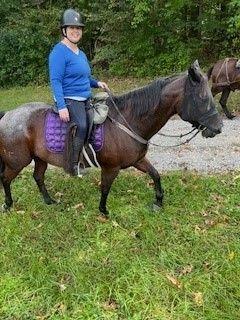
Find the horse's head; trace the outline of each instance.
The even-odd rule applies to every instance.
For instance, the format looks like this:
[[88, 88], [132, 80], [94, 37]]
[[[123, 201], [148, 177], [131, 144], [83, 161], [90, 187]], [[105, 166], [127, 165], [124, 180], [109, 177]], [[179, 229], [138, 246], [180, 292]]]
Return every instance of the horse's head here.
[[189, 67], [188, 74], [186, 80], [183, 100], [179, 112], [179, 114], [184, 121], [190, 122], [193, 126], [201, 129], [203, 137], [213, 137], [217, 134], [221, 133], [223, 123], [217, 110], [215, 104], [211, 91], [209, 87], [207, 78], [201, 71], [197, 60]]

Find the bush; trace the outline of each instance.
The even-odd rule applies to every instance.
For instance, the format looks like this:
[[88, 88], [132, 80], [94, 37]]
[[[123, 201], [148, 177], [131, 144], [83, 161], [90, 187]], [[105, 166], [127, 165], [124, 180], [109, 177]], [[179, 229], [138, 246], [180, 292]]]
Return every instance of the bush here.
[[59, 13], [54, 10], [42, 11], [40, 16], [38, 10], [32, 9], [25, 12], [21, 17], [17, 16], [11, 18], [5, 26], [0, 30], [0, 65], [5, 67], [0, 69], [0, 86], [6, 87], [12, 85], [25, 85], [31, 83], [41, 83], [47, 81], [47, 60], [49, 52], [53, 44], [57, 41], [59, 36], [58, 23], [55, 19], [59, 17]]

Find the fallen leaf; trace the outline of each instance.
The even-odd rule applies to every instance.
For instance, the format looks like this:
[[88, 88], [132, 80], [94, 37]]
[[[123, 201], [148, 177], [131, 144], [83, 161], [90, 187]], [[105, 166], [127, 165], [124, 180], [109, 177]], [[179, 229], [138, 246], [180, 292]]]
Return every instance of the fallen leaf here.
[[38, 219], [40, 214], [40, 212], [33, 211], [31, 214], [31, 218], [34, 219]]
[[220, 202], [224, 201], [224, 197], [218, 194], [211, 194], [211, 198], [217, 202], [218, 203], [222, 203]]
[[180, 275], [185, 275], [191, 273], [193, 269], [193, 266], [192, 265], [188, 265], [186, 266], [180, 271]]
[[64, 194], [60, 192], [56, 192], [55, 194], [56, 195], [54, 196], [59, 198], [63, 196]]
[[204, 224], [210, 227], [214, 226], [214, 224], [215, 226], [217, 222], [213, 220], [209, 219], [205, 219], [204, 223], [206, 223]]
[[85, 207], [83, 203], [79, 203], [74, 206], [72, 207], [77, 210], [80, 209], [81, 210], [85, 208]]
[[196, 234], [197, 233], [205, 233], [206, 232], [206, 228], [205, 230], [202, 226], [197, 225], [196, 224], [194, 229]]
[[109, 311], [113, 311], [117, 309], [118, 309], [119, 306], [118, 305], [115, 300], [110, 300], [108, 301], [107, 301], [102, 305], [104, 310]]
[[209, 271], [209, 270], [211, 266], [210, 262], [206, 261], [203, 262], [203, 269], [204, 267], [205, 271]]
[[209, 213], [205, 211], [202, 211], [201, 213], [203, 217], [205, 217], [209, 215]]
[[172, 284], [178, 288], [178, 289], [182, 288], [182, 285], [180, 281], [175, 277], [171, 275], [166, 275], [167, 278], [171, 283]]
[[234, 259], [235, 255], [235, 251], [234, 253], [233, 251], [229, 253], [228, 258], [230, 261]]
[[130, 236], [136, 239], [140, 239], [141, 238], [140, 233], [141, 232], [133, 230], [132, 232], [131, 230]]
[[101, 181], [99, 179], [95, 178], [93, 181], [95, 185], [99, 187], [101, 185]]
[[203, 304], [203, 294], [200, 292], [195, 292], [197, 293], [193, 293], [193, 299], [195, 303], [199, 306], [202, 306]]
[[67, 288], [67, 286], [65, 284], [61, 283], [60, 282], [59, 287], [61, 292], [65, 291]]
[[65, 304], [61, 303], [57, 303], [53, 308], [52, 310], [53, 314], [57, 313], [64, 314], [67, 308]]
[[17, 213], [20, 214], [25, 214], [25, 211], [23, 210], [18, 210]]
[[36, 316], [36, 320], [43, 320], [47, 319], [48, 315], [44, 316], [38, 315]]
[[114, 227], [119, 227], [119, 224], [114, 220], [113, 219], [112, 224]]

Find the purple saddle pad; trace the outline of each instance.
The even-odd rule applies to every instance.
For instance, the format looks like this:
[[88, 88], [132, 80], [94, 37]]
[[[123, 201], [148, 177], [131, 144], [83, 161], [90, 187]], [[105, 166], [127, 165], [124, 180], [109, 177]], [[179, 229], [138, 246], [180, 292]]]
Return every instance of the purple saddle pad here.
[[46, 115], [45, 122], [45, 142], [47, 150], [54, 153], [62, 153], [64, 149], [68, 124], [62, 121], [57, 113], [51, 112], [53, 111], [48, 111]]
[[94, 125], [89, 141], [93, 147], [95, 151], [95, 152], [99, 152], [102, 149], [104, 141], [104, 124], [105, 123], [101, 124]]
[[[48, 151], [55, 153], [62, 153], [64, 150], [66, 138], [67, 128], [68, 130], [68, 124], [60, 120], [60, 118], [58, 114], [49, 110], [46, 115], [45, 122], [45, 144]], [[103, 124], [99, 125], [94, 125], [89, 141], [92, 145], [95, 151], [98, 152], [102, 149], [104, 138], [104, 125]]]

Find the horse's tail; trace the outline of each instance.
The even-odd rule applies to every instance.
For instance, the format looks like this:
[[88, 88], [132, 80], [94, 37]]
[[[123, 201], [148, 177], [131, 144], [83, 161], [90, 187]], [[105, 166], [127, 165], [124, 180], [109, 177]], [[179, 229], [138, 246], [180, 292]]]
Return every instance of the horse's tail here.
[[209, 80], [210, 80], [214, 66], [212, 66], [207, 72], [208, 81]]

